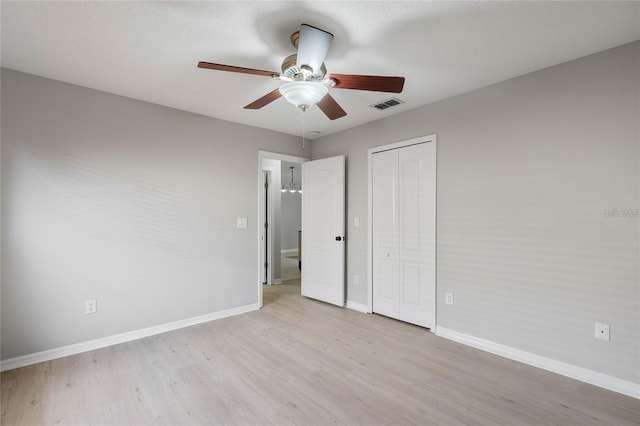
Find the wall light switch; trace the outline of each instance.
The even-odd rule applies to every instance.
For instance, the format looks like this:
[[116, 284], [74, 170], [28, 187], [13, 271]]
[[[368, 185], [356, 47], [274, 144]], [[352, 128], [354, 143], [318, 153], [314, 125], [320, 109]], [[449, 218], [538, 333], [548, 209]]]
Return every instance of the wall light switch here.
[[246, 218], [237, 218], [237, 228], [240, 229], [244, 229], [248, 227], [248, 219]]
[[353, 281], [354, 285], [359, 285], [360, 283], [360, 279], [359, 275], [354, 275], [354, 277]]
[[354, 220], [354, 227], [359, 227], [360, 225], [360, 221], [359, 217], [355, 217]]

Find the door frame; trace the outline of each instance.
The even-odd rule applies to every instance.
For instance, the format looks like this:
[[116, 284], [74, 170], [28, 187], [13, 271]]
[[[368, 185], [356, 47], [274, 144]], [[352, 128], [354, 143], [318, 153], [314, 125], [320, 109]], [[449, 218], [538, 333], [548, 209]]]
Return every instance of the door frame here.
[[[436, 144], [436, 170], [434, 171], [436, 178], [436, 198], [435, 202], [436, 210], [436, 226], [435, 233], [437, 242], [437, 134], [432, 134], [380, 146], [368, 149], [368, 154], [367, 158], [368, 166], [368, 183], [367, 234], [367, 313], [372, 313], [373, 299], [373, 225], [372, 221], [373, 215], [373, 179], [372, 175], [373, 167], [373, 154], [379, 152], [391, 150], [424, 143], [432, 143]], [[434, 300], [432, 324], [435, 325], [429, 330], [433, 333], [436, 333], [437, 323], [437, 246], [436, 248], [436, 278]]]
[[[261, 201], [263, 210], [261, 218], [265, 218], [258, 223], [262, 230], [265, 223], [269, 224], [266, 231], [262, 237], [262, 249], [265, 257], [262, 267], [264, 271], [264, 275], [263, 284], [272, 283], [274, 279], [273, 261], [274, 227], [272, 223], [274, 215], [274, 197], [272, 184], [273, 180], [273, 170], [263, 169], [263, 179], [261, 183], [263, 190]], [[264, 267], [264, 262], [268, 265]], [[269, 185], [265, 188], [266, 183]]]
[[[257, 281], [258, 303], [261, 309], [263, 306], [263, 290], [264, 268], [265, 258], [270, 256], [265, 249], [265, 245], [262, 239], [262, 235], [266, 218], [265, 215], [265, 194], [264, 181], [263, 160], [269, 159], [301, 164], [311, 159], [304, 157], [300, 157], [260, 150], [258, 152], [258, 194], [257, 198], [258, 202], [258, 208], [256, 232], [256, 239], [258, 246], [258, 277]], [[276, 188], [270, 187], [270, 195]]]

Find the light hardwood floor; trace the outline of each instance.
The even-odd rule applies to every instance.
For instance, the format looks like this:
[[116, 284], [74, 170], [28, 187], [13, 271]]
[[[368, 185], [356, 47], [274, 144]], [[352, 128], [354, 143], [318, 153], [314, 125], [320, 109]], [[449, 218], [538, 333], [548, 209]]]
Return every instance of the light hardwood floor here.
[[277, 286], [265, 286], [265, 307], [261, 310], [95, 351], [1, 373], [1, 425], [71, 424], [78, 425], [116, 424], [121, 425], [165, 424], [285, 425], [470, 424], [507, 425], [549, 424], [604, 425], [640, 424], [640, 401], [439, 338], [424, 329], [376, 315], [367, 315], [299, 297], [299, 280], [293, 280]]

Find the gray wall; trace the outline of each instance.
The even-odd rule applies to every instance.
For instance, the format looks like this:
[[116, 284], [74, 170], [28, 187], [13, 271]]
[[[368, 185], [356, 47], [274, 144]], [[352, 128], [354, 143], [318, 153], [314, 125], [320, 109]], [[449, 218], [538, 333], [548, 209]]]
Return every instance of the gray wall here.
[[292, 194], [287, 192], [282, 194], [282, 228], [281, 233], [282, 240], [281, 250], [298, 250], [298, 233], [301, 229], [301, 194], [297, 193]]
[[[217, 120], [3, 69], [2, 74], [2, 256], [1, 355], [4, 359], [223, 310], [258, 303], [258, 272], [257, 207], [258, 187], [258, 149], [305, 157], [299, 138]], [[98, 314], [84, 315], [84, 300], [96, 298]], [[249, 229], [236, 229], [236, 217], [248, 217]]]
[[[640, 44], [636, 42], [514, 79], [314, 141], [311, 158], [316, 159], [342, 154], [348, 155], [348, 300], [367, 304], [366, 220], [367, 216], [367, 148], [434, 133], [438, 134], [437, 212], [437, 325], [634, 382], [640, 382], [639, 217], [606, 217], [603, 209], [638, 209], [640, 187], [639, 164], [639, 140]], [[595, 321], [611, 324], [611, 343], [593, 339]], [[455, 306], [444, 305], [444, 292], [455, 293]], [[353, 285], [353, 274], [361, 275], [360, 286]], [[360, 228], [353, 228], [353, 217], [360, 217]]]

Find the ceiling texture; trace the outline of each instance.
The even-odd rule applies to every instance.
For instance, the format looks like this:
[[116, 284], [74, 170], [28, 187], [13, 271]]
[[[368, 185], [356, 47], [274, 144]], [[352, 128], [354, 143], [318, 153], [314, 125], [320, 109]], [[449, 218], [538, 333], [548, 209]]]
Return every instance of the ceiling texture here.
[[[249, 1], [193, 2], [180, 1], [102, 2], [97, 1], [47, 2], [1, 1], [1, 63], [3, 67], [216, 118], [272, 130], [314, 139], [550, 66], [640, 39], [640, 2], [575, 2], [341, 1]], [[334, 89], [329, 90], [348, 115], [331, 122], [316, 106], [304, 113], [282, 98], [258, 110], [244, 110], [244, 106], [278, 87], [283, 82], [266, 77], [196, 68], [199, 60], [278, 72], [283, 59], [295, 51], [288, 39], [304, 22], [332, 33], [335, 37], [325, 60], [328, 73], [405, 76], [404, 92], [398, 94]], [[382, 111], [370, 107], [394, 96], [405, 103]]]

